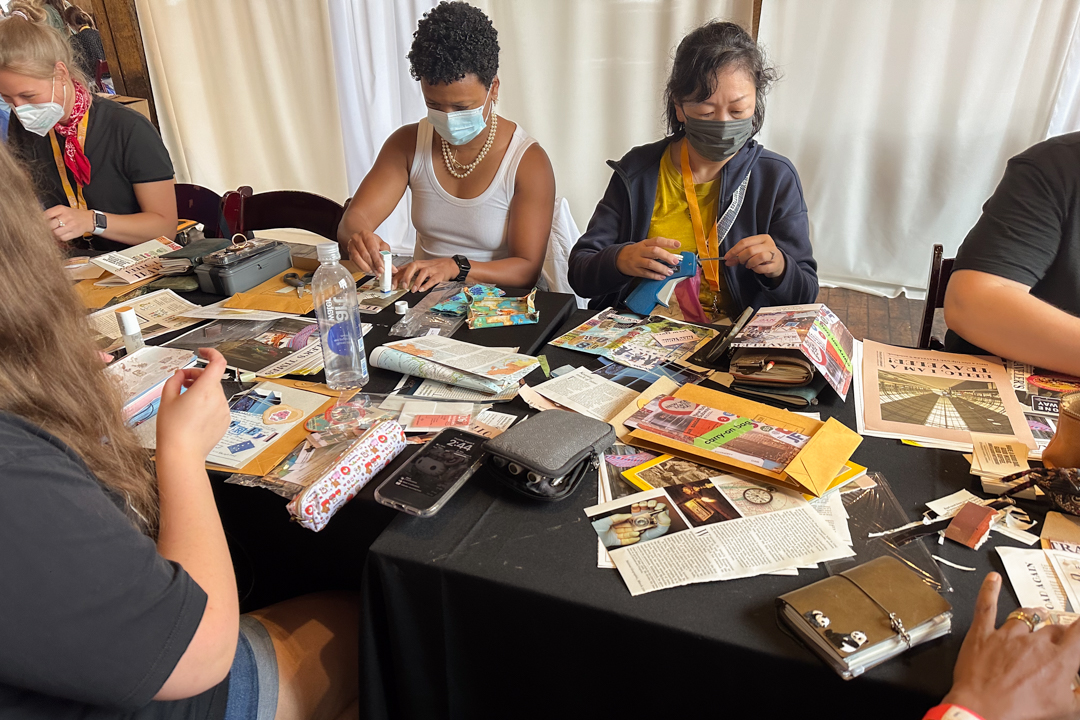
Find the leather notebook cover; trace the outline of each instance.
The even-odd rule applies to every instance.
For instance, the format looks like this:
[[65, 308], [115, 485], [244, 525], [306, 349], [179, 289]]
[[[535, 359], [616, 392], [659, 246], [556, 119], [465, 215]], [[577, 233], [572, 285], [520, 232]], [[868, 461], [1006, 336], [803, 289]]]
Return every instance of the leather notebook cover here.
[[[859, 651], [864, 651], [899, 634], [891, 627], [889, 616], [867, 594], [873, 597], [882, 606], [898, 616], [909, 633], [924, 623], [951, 610], [951, 605], [903, 563], [890, 556], [882, 556], [842, 573], [859, 586], [842, 577], [833, 576], [781, 596], [777, 600], [779, 609], [788, 604], [797, 612], [805, 626], [818, 634], [841, 659]], [[861, 631], [867, 640], [857, 648], [848, 643], [846, 651], [843, 639]], [[811, 618], [816, 611], [828, 619], [828, 627], [822, 627]]]

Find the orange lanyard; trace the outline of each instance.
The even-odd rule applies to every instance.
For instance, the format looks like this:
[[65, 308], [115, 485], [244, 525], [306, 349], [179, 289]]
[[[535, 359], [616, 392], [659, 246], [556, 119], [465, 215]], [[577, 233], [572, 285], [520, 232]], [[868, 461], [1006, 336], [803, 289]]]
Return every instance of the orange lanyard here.
[[[707, 237], [705, 234], [689, 161], [688, 144], [684, 138], [681, 149], [681, 171], [684, 191], [696, 240], [699, 258], [715, 258], [720, 257], [717, 225], [713, 222]], [[705, 279], [713, 290], [719, 290], [719, 260], [701, 262]]]
[[[83, 195], [82, 186], [77, 183], [74, 191], [69, 180], [66, 167], [54, 129], [50, 129], [49, 133], [55, 162], [69, 206], [76, 209], [89, 209]], [[79, 143], [85, 153], [86, 148], [85, 141], [89, 113], [89, 107], [79, 122], [77, 135]]]

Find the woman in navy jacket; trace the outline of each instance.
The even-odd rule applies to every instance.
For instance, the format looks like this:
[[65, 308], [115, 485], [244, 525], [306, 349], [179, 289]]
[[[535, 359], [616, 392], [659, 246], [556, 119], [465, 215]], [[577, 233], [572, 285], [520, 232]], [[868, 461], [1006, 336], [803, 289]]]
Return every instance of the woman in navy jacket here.
[[744, 308], [814, 302], [819, 288], [809, 235], [807, 211], [798, 174], [789, 160], [764, 148], [753, 139], [764, 119], [765, 94], [775, 75], [757, 45], [741, 27], [732, 23], [711, 22], [691, 32], [679, 45], [666, 91], [669, 138], [632, 149], [619, 162], [608, 162], [615, 171], [604, 196], [569, 259], [569, 282], [579, 295], [591, 298], [590, 308], [614, 307], [630, 293], [638, 278], [665, 279], [680, 262], [679, 251], [697, 252], [700, 257], [722, 257], [720, 261], [703, 263], [699, 278], [683, 281], [675, 293], [685, 319], [706, 322], [737, 316]]

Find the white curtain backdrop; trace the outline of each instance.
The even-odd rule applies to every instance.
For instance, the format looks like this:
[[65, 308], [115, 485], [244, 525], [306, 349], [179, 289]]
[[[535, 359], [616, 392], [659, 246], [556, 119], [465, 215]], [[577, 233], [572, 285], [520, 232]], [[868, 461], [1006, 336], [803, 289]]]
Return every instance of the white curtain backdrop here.
[[771, 95], [762, 140], [767, 147], [790, 158], [800, 173], [808, 204], [815, 251], [823, 283], [894, 296], [905, 289], [911, 297], [923, 297], [932, 244], [943, 243], [947, 257], [953, 255], [1001, 177], [1007, 159], [1046, 136], [1080, 9], [1074, 0], [764, 0], [758, 36], [785, 76]]
[[1080, 16], [1073, 24], [1071, 39], [1060, 84], [1046, 136], [1047, 138], [1066, 133], [1080, 131]]
[[[410, 77], [407, 56], [418, 20], [437, 0], [384, 0], [377, 2], [358, 2], [354, 0], [328, 0], [334, 60], [337, 78], [338, 106], [340, 110], [349, 193], [353, 193], [372, 166], [385, 140], [402, 125], [415, 122], [427, 113], [418, 82]], [[415, 236], [409, 217], [409, 197], [407, 192], [401, 203], [377, 231], [396, 253], [411, 253]]]
[[258, 0], [136, 0], [138, 14], [163, 138], [174, 163], [178, 181], [204, 185], [220, 193], [248, 184], [257, 192], [285, 189], [306, 190], [343, 202], [348, 195], [326, 0], [294, 0], [267, 4]]

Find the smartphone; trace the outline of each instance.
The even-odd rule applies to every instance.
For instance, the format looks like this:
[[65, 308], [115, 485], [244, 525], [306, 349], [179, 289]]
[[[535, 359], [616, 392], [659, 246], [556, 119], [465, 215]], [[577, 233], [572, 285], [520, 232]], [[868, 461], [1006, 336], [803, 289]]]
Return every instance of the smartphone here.
[[718, 336], [696, 352], [690, 359], [691, 363], [709, 368], [727, 370], [727, 366], [723, 362], [723, 357], [730, 348], [730, 344], [755, 314], [754, 307], [747, 307], [726, 333]]
[[457, 429], [445, 429], [428, 442], [375, 490], [375, 497], [378, 502], [410, 514], [423, 517], [434, 515], [480, 466], [484, 455], [483, 446], [486, 438], [476, 434]]

